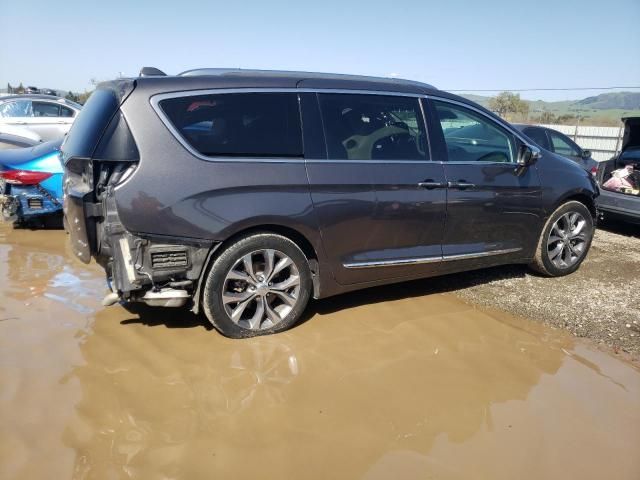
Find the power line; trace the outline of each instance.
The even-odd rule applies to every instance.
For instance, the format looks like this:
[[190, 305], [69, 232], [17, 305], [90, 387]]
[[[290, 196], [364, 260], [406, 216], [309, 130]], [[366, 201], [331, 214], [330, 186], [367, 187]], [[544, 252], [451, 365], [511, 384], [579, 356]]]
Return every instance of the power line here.
[[593, 90], [604, 90], [627, 89], [640, 89], [640, 86], [613, 86], [609, 87], [586, 87], [564, 88], [535, 88], [513, 89], [509, 89], [505, 88], [501, 89], [443, 89], [452, 92], [496, 92], [507, 91], [518, 92], [541, 91], [570, 91]]

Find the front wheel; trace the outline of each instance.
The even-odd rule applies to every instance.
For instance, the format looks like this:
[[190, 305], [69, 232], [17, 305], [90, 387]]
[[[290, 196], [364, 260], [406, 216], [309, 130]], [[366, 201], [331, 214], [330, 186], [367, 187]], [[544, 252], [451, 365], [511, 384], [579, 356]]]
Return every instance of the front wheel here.
[[556, 277], [567, 275], [577, 270], [585, 258], [590, 247], [594, 232], [593, 216], [585, 205], [577, 201], [568, 201], [555, 210], [547, 222], [543, 230], [539, 241], [534, 259], [529, 266], [543, 275]]
[[203, 294], [203, 309], [207, 317], [214, 327], [224, 335], [233, 338], [241, 338], [274, 333], [288, 329], [296, 323], [306, 308], [312, 289], [311, 272], [305, 255], [296, 244], [287, 238], [276, 234], [266, 233], [259, 233], [242, 238], [225, 249], [215, 260], [208, 274]]

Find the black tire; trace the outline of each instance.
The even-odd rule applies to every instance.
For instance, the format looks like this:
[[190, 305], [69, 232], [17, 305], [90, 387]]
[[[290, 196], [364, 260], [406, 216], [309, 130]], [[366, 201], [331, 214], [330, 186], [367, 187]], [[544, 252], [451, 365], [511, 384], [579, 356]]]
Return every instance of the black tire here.
[[[570, 274], [577, 270], [586, 257], [590, 248], [594, 232], [594, 223], [592, 215], [588, 208], [583, 203], [576, 201], [568, 201], [556, 209], [547, 221], [540, 236], [533, 261], [529, 264], [530, 268], [543, 275], [551, 277], [558, 277]], [[551, 231], [555, 223], [562, 217], [569, 213], [576, 213], [582, 216], [585, 220], [585, 224], [583, 228], [585, 233], [584, 245], [582, 249], [582, 253], [573, 264], [561, 267], [555, 264], [552, 261], [548, 246]]]
[[[298, 321], [306, 307], [313, 288], [311, 273], [306, 256], [294, 242], [283, 236], [267, 232], [253, 234], [239, 239], [222, 251], [215, 259], [208, 273], [203, 292], [202, 307], [207, 318], [220, 333], [229, 338], [244, 338], [275, 333], [289, 329]], [[289, 312], [277, 323], [269, 328], [255, 329], [244, 328], [233, 321], [225, 309], [222, 297], [223, 290], [228, 273], [245, 255], [265, 249], [272, 249], [289, 257], [297, 269], [300, 285], [296, 301]]]

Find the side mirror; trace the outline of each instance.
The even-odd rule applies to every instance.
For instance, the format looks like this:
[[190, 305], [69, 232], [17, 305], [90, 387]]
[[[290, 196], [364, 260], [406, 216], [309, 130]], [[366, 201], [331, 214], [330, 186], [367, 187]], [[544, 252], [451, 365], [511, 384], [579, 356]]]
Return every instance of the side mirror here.
[[591, 152], [590, 150], [582, 150], [581, 157], [586, 160], [587, 159], [591, 158], [592, 153]]
[[537, 147], [523, 144], [520, 149], [517, 161], [517, 164], [521, 167], [527, 167], [534, 164], [541, 156], [541, 150]]

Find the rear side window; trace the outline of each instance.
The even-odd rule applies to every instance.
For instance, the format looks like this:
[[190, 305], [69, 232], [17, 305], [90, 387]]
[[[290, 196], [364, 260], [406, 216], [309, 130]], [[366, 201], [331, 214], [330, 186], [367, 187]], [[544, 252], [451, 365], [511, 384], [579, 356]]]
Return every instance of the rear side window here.
[[428, 160], [425, 127], [418, 99], [410, 97], [361, 94], [319, 94], [320, 104], [324, 126], [329, 160]]
[[569, 139], [555, 132], [549, 131], [554, 152], [555, 152], [561, 155], [574, 156], [579, 156], [579, 152], [577, 148], [573, 145]]
[[48, 102], [37, 102], [33, 101], [33, 113], [35, 117], [60, 117], [60, 105]]
[[75, 112], [71, 109], [63, 106], [60, 106], [60, 116], [63, 117], [73, 117]]
[[540, 128], [527, 128], [522, 132], [524, 133], [537, 144], [541, 147], [545, 149], [549, 149], [549, 143], [546, 136], [546, 132]]
[[188, 144], [201, 154], [207, 156], [270, 157], [303, 157], [301, 125], [297, 93], [229, 93], [180, 97], [162, 100], [159, 105], [169, 120]]

